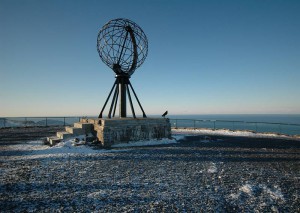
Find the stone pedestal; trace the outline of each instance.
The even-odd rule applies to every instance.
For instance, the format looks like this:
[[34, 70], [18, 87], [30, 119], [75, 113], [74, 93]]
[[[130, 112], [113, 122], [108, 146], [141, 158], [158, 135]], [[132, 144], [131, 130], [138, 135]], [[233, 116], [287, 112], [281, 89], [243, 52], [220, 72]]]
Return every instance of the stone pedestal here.
[[91, 132], [96, 135], [98, 139], [104, 147], [109, 147], [114, 144], [125, 143], [131, 141], [149, 140], [153, 139], [170, 138], [171, 136], [171, 126], [168, 118], [163, 118], [109, 118], [94, 118], [92, 119], [81, 119], [80, 123], [84, 123], [93, 124], [94, 128], [95, 129]]

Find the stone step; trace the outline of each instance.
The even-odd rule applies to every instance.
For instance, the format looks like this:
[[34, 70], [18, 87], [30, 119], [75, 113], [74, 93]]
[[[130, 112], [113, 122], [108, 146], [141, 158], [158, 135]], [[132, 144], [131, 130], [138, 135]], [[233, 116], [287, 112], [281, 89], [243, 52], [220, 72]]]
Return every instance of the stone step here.
[[47, 137], [47, 140], [51, 146], [52, 146], [60, 142], [62, 140], [59, 138], [54, 136], [52, 137]]
[[99, 131], [103, 131], [103, 128], [105, 127], [96, 125], [94, 127], [94, 131], [98, 132]]
[[81, 135], [85, 134], [85, 133], [84, 129], [73, 127], [65, 127], [66, 132], [70, 133], [74, 135]]
[[57, 137], [63, 140], [73, 137], [75, 136], [71, 133], [67, 132], [57, 132]]
[[86, 134], [91, 133], [91, 132], [93, 129], [93, 127], [94, 125], [90, 123], [86, 123], [79, 122], [75, 123], [74, 122], [74, 126], [75, 128], [79, 128], [83, 129], [83, 132], [84, 130]]

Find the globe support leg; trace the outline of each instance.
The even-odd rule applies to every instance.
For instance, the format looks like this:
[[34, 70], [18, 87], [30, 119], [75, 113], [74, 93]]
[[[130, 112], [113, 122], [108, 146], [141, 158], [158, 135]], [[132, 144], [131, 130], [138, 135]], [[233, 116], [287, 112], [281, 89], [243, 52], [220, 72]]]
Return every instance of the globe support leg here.
[[103, 112], [111, 95], [114, 89], [117, 84], [118, 79], [117, 78], [108, 96], [102, 109], [98, 117], [98, 118], [102, 118]]
[[136, 117], [133, 105], [130, 93], [128, 84], [127, 83], [126, 87], [128, 95], [131, 108], [132, 113], [134, 118], [136, 118]]
[[[115, 104], [113, 104], [117, 102], [118, 88], [119, 87], [116, 86], [114, 94], [111, 105], [109, 112], [108, 117], [111, 118], [111, 115], [113, 107]], [[117, 85], [117, 83], [115, 84]]]
[[146, 115], [139, 100], [129, 80], [128, 82], [131, 88], [138, 103], [143, 113], [143, 117], [146, 118], [148, 117]]
[[98, 118], [102, 118], [103, 112], [114, 90], [114, 94], [112, 98], [108, 114], [108, 118], [115, 117], [115, 114], [118, 102], [119, 100], [119, 117], [122, 118], [126, 118], [127, 116], [127, 107], [126, 109], [127, 101], [127, 94], [129, 101], [133, 117], [136, 118], [136, 116], [132, 100], [130, 89], [131, 89], [143, 114], [143, 118], [148, 118], [147, 117], [137, 96], [127, 76], [117, 76], [113, 86], [109, 94], [101, 111], [98, 117]]
[[115, 118], [116, 107], [117, 109], [117, 103], [119, 92], [119, 88], [117, 85], [116, 89], [117, 91], [117, 95], [115, 100], [116, 100], [114, 104], [113, 118], [114, 116]]

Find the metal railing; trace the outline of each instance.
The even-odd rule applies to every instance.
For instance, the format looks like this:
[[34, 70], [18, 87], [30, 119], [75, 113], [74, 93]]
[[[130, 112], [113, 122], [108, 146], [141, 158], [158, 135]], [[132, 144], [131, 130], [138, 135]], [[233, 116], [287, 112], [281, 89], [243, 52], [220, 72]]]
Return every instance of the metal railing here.
[[0, 117], [0, 128], [11, 127], [21, 127], [40, 126], [66, 126], [71, 125], [76, 122], [80, 121], [80, 118], [82, 118], [82, 116], [80, 117]]
[[[261, 122], [234, 121], [226, 120], [207, 120], [185, 119], [170, 119], [171, 126], [174, 128], [178, 128], [209, 129], [215, 130], [220, 129], [226, 129], [234, 131], [242, 130], [243, 131], [249, 131], [261, 133], [273, 133], [289, 135], [300, 135], [300, 124], [275, 123]], [[70, 116], [68, 117], [0, 117], [0, 128], [11, 127], [19, 127], [42, 126], [63, 126], [74, 125], [72, 124], [81, 120], [79, 119], [85, 116], [78, 116], [76, 117]]]
[[275, 123], [265, 122], [253, 122], [241, 121], [219, 120], [205, 120], [183, 119], [170, 119], [171, 127], [175, 128], [179, 128], [208, 129], [214, 130], [221, 129], [225, 129], [235, 131], [248, 131], [260, 133], [272, 133], [290, 135], [300, 135], [300, 124]]

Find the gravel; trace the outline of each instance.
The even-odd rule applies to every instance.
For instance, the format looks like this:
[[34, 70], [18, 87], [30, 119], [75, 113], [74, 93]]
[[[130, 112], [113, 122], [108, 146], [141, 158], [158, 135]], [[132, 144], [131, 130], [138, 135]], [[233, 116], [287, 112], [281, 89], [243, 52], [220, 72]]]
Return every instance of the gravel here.
[[[1, 212], [132, 212], [236, 212], [300, 212], [300, 142], [292, 140], [219, 136], [187, 135], [183, 139], [178, 139], [177, 143], [143, 147], [117, 148], [106, 150], [85, 147], [83, 152], [72, 152], [76, 147], [65, 146], [64, 150], [69, 147], [70, 152], [52, 152], [53, 148], [59, 151], [58, 147], [46, 147], [41, 140], [12, 145], [1, 144], [0, 171], [0, 200]], [[87, 153], [88, 148], [91, 152]]]

